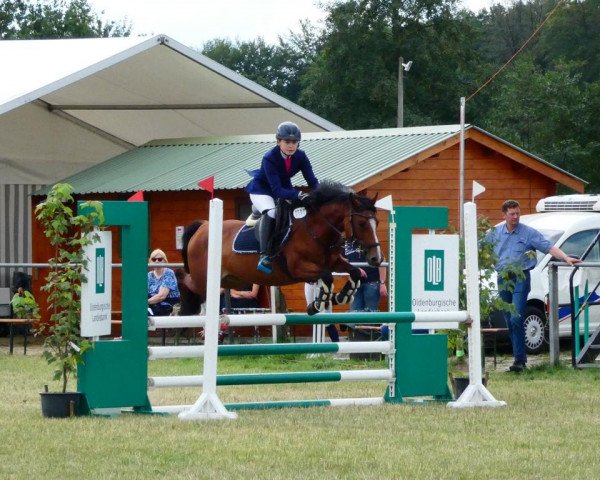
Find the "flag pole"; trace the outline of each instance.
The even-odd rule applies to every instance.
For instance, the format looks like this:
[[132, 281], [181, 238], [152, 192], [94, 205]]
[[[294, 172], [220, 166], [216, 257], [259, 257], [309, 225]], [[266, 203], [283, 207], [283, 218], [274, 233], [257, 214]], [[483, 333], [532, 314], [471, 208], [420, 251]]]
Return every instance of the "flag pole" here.
[[460, 97], [460, 131], [459, 154], [459, 227], [460, 237], [464, 239], [464, 220], [463, 216], [464, 194], [464, 155], [465, 157], [464, 148], [465, 114], [465, 97]]

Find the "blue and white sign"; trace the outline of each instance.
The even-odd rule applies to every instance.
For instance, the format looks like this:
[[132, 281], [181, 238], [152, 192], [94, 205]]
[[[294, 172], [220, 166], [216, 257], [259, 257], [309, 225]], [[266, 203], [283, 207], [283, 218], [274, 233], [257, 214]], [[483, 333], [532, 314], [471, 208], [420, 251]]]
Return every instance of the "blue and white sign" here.
[[81, 294], [81, 337], [97, 337], [111, 334], [111, 317], [112, 269], [112, 235], [110, 231], [99, 231], [95, 233], [100, 236], [100, 241], [86, 247], [85, 254], [88, 259], [87, 269], [85, 273], [87, 281], [82, 283]]

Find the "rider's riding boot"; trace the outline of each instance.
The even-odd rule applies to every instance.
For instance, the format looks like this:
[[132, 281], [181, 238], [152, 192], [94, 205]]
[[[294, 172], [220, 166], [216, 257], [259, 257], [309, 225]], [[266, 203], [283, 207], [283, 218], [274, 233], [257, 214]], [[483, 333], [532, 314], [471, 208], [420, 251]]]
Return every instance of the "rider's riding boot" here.
[[257, 267], [258, 270], [267, 274], [272, 274], [272, 267], [269, 250], [273, 228], [275, 224], [275, 220], [265, 213], [260, 221], [259, 230], [260, 258]]

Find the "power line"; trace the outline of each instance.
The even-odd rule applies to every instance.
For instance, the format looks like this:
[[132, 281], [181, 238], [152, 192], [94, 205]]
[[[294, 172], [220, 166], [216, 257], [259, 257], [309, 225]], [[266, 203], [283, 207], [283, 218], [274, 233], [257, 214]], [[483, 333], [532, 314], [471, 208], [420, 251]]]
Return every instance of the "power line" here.
[[480, 86], [476, 91], [466, 98], [465, 102], [467, 102], [475, 96], [488, 85], [504, 70], [510, 65], [513, 61], [526, 47], [530, 42], [537, 34], [545, 24], [558, 9], [566, 0], [559, 0], [553, 9], [551, 10], [540, 24], [523, 44], [503, 65]]

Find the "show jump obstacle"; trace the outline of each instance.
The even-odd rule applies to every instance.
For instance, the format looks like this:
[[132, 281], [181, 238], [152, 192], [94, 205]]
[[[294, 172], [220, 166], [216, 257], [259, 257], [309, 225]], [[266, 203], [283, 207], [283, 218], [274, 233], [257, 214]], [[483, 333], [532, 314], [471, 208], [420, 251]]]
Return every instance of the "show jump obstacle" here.
[[[315, 316], [296, 314], [232, 315], [224, 318], [230, 326], [265, 325], [307, 325], [337, 323], [387, 323], [393, 326], [390, 341], [315, 344], [311, 343], [248, 345], [218, 345], [219, 301], [220, 276], [222, 201], [214, 198], [210, 206], [210, 228], [206, 315], [183, 317], [148, 317], [146, 287], [148, 239], [147, 202], [104, 202], [105, 224], [120, 227], [122, 250], [122, 339], [94, 341], [94, 348], [88, 351], [78, 373], [78, 390], [85, 395], [86, 411], [99, 413], [123, 409], [141, 413], [167, 412], [176, 413], [184, 420], [227, 418], [236, 418], [232, 410], [323, 405], [364, 405], [388, 402], [401, 403], [414, 399], [451, 400], [447, 372], [447, 336], [442, 334], [414, 335], [411, 328], [414, 322], [469, 322], [469, 352], [481, 352], [476, 222], [476, 209], [473, 203], [465, 203], [465, 253], [467, 264], [467, 311], [439, 312], [411, 312], [411, 238], [414, 229], [443, 229], [448, 227], [448, 209], [441, 207], [395, 207], [390, 224], [390, 262], [397, 275], [392, 275], [392, 303], [397, 311], [380, 313], [319, 314]], [[389, 369], [373, 370], [216, 375], [218, 356], [306, 353], [328, 353], [354, 353], [378, 352], [388, 355]], [[384, 380], [389, 384], [384, 396], [375, 398], [330, 399], [223, 404], [218, 397], [216, 386], [228, 385], [357, 381]], [[456, 401], [447, 403], [449, 407], [502, 406], [505, 402], [497, 401], [483, 385], [480, 353], [469, 357], [470, 385]], [[205, 344], [201, 346], [148, 347], [148, 327], [157, 328], [205, 327]], [[203, 375], [148, 378], [148, 359], [204, 357]], [[148, 387], [186, 387], [202, 387], [202, 394], [194, 405], [151, 406], [148, 396]]]

